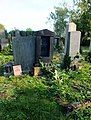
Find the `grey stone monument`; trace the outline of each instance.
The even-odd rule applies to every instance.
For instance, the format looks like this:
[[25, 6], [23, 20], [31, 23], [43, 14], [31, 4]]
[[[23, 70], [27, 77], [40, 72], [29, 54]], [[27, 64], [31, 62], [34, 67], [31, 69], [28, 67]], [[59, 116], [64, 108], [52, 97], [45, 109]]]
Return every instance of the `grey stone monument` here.
[[35, 38], [32, 36], [28, 36], [22, 37], [23, 36], [18, 37], [20, 36], [16, 37], [12, 40], [13, 51], [14, 61], [15, 66], [16, 65], [21, 65], [23, 71], [28, 72], [32, 69], [35, 62]]
[[76, 24], [72, 22], [66, 25], [66, 34], [65, 45], [64, 54], [66, 54], [70, 56], [72, 57], [70, 58], [74, 58], [77, 54], [78, 52], [79, 54], [80, 48], [80, 44], [81, 32], [80, 31], [76, 31]]

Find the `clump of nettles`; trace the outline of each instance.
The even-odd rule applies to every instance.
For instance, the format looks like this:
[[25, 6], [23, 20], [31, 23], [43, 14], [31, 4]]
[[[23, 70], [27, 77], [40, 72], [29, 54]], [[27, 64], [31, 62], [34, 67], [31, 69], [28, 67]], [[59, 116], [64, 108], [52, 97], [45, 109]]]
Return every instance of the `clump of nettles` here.
[[90, 50], [87, 54], [87, 57], [86, 55], [85, 60], [89, 62], [90, 64], [91, 62], [91, 52]]
[[4, 48], [1, 52], [2, 54], [7, 55], [12, 55], [13, 53], [12, 49], [10, 45], [8, 45], [8, 46]]
[[63, 61], [61, 65], [61, 68], [67, 70], [67, 72], [70, 68], [71, 61], [71, 57], [70, 56], [66, 54], [63, 59]]

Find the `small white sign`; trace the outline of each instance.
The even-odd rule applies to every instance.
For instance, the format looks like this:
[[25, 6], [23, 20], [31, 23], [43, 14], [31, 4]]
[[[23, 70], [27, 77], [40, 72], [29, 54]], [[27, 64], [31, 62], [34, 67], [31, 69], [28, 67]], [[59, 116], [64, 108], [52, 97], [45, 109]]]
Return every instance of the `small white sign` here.
[[22, 74], [22, 72], [21, 65], [15, 65], [17, 66], [13, 66], [14, 75], [17, 76], [23, 75]]

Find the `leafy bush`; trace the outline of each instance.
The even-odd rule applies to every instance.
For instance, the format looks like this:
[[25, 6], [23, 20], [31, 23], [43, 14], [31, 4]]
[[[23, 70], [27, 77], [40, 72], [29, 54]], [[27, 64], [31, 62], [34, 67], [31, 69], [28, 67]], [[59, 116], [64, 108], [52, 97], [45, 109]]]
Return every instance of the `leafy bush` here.
[[62, 69], [69, 70], [71, 62], [71, 57], [69, 55], [65, 55], [61, 66]]
[[[89, 107], [83, 109], [76, 110], [64, 115], [63, 111], [61, 107], [57, 102], [56, 104], [56, 97], [60, 95], [60, 104], [65, 103], [72, 104], [70, 103], [81, 102], [87, 100], [91, 100], [91, 64], [84, 61], [82, 63], [82, 68], [78, 71], [68, 71], [57, 69], [59, 74], [59, 78], [58, 80], [54, 80], [53, 76], [52, 67], [56, 68], [55, 67], [54, 64], [44, 64], [44, 63], [41, 65], [46, 75], [41, 77], [31, 77], [27, 75], [23, 75], [18, 77], [12, 76], [8, 77], [10, 78], [0, 76], [0, 119], [3, 120], [21, 120], [25, 119], [32, 120], [90, 120], [91, 118], [91, 108]], [[11, 56], [6, 56], [2, 54], [0, 54], [0, 66], [13, 59], [13, 57]], [[49, 72], [48, 74], [46, 73]]]
[[1, 66], [7, 63], [8, 62], [9, 62], [13, 60], [13, 56], [11, 55], [3, 55], [1, 52], [0, 55], [0, 66]]
[[63, 48], [63, 47], [59, 45], [55, 45], [54, 47], [54, 51], [55, 49], [58, 53], [62, 52]]
[[5, 55], [1, 53], [0, 54], [0, 75], [3, 75], [4, 71], [4, 64], [9, 63], [7, 62], [13, 61], [13, 56], [11, 55]]
[[12, 55], [13, 53], [13, 52], [10, 45], [9, 45], [3, 49], [1, 53], [5, 55]]
[[85, 60], [89, 62], [90, 64], [91, 62], [91, 50], [89, 53], [88, 51], [86, 58], [85, 56]]

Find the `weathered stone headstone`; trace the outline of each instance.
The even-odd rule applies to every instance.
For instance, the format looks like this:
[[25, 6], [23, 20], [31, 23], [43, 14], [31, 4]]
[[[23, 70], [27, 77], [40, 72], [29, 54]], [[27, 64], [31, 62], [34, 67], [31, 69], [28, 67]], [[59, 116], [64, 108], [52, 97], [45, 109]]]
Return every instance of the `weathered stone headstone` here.
[[78, 52], [79, 54], [80, 48], [80, 44], [81, 32], [80, 31], [76, 31], [76, 24], [72, 22], [72, 23], [67, 24], [66, 29], [66, 35], [65, 44], [65, 48], [64, 53], [67, 54], [73, 58], [75, 57]]
[[75, 25], [72, 21], [71, 23], [67, 23], [66, 26], [66, 33], [65, 46], [64, 52], [66, 55], [68, 41], [68, 32], [75, 31], [76, 31], [76, 23]]
[[15, 37], [12, 41], [13, 45], [12, 43], [13, 47], [13, 49], [14, 61], [15, 65], [20, 64], [22, 68], [23, 72], [29, 72], [32, 67], [33, 69], [33, 66], [35, 62], [35, 38], [32, 36], [27, 36], [23, 37], [19, 36], [21, 37]]
[[69, 55], [74, 57], [78, 54], [76, 53], [79, 53], [80, 49], [80, 42], [81, 32], [79, 31], [75, 31], [73, 32], [69, 32], [70, 40], [70, 44]]
[[15, 36], [12, 41], [12, 46], [14, 58], [14, 63], [15, 65], [20, 64], [22, 68], [23, 72], [30, 72], [35, 64], [39, 63], [40, 58], [45, 62], [51, 62], [51, 61], [53, 57], [53, 47], [54, 33], [51, 31], [45, 29], [43, 30], [37, 31], [28, 36], [23, 36], [21, 35], [19, 30], [16, 30], [15, 32]]

